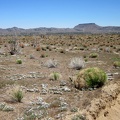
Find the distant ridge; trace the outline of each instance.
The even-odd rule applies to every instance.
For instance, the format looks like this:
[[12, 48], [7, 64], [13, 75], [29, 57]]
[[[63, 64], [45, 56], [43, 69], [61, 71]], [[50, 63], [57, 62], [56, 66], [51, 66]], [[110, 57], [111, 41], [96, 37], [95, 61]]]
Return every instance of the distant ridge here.
[[0, 35], [14, 35], [16, 31], [17, 36], [18, 35], [30, 35], [35, 34], [33, 35], [42, 34], [46, 34], [61, 33], [65, 33], [63, 34], [70, 33], [120, 33], [120, 26], [109, 26], [103, 27], [105, 26], [100, 26], [94, 23], [85, 23], [83, 24], [79, 24], [77, 25], [73, 28], [51, 28], [53, 27], [49, 28], [44, 27], [34, 28], [28, 29], [18, 28], [16, 27], [4, 29], [0, 28]]

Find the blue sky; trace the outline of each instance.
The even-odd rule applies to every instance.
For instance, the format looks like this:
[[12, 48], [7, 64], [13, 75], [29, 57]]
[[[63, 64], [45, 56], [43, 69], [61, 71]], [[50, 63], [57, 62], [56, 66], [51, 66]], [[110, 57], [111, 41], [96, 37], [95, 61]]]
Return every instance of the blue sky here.
[[26, 28], [46, 27], [56, 27], [63, 28], [67, 27], [71, 28], [78, 24], [85, 23], [95, 23], [102, 26], [120, 26], [120, 0], [0, 0], [0, 28], [7, 28], [17, 26], [15, 27]]

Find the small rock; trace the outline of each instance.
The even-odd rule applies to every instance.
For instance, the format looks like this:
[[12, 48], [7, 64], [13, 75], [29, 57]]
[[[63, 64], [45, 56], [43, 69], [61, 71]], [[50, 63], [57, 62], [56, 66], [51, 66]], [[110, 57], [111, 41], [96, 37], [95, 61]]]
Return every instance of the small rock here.
[[65, 92], [70, 92], [72, 90], [70, 89], [66, 86], [65, 86], [61, 89]]
[[65, 86], [66, 84], [66, 82], [64, 81], [60, 81], [60, 86]]

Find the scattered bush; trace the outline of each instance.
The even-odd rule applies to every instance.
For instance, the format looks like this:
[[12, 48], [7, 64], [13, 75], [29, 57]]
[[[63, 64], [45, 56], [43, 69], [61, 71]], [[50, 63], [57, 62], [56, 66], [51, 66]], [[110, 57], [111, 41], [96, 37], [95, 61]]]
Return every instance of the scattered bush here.
[[91, 58], [95, 58], [99, 56], [98, 55], [97, 53], [91, 53], [89, 57]]
[[36, 48], [36, 51], [40, 51], [40, 47], [38, 45]]
[[74, 112], [78, 112], [78, 108], [74, 107], [76, 108], [73, 108], [69, 111]]
[[57, 72], [54, 72], [50, 74], [50, 80], [58, 80], [61, 76], [61, 74]]
[[42, 58], [48, 57], [48, 54], [43, 53], [39, 56]]
[[20, 47], [23, 48], [25, 47], [23, 43], [19, 44]]
[[106, 52], [111, 52], [111, 51], [110, 47], [107, 47], [103, 50]]
[[32, 55], [30, 55], [30, 59], [34, 59], [36, 58]]
[[46, 57], [44, 53], [43, 52], [40, 56], [41, 58], [45, 58]]
[[19, 43], [17, 39], [17, 35], [16, 37], [15, 35], [14, 40], [10, 40], [9, 43], [9, 45], [7, 47], [8, 52], [12, 55], [16, 54], [20, 52], [20, 48]]
[[23, 60], [19, 59], [15, 62], [18, 64], [22, 64], [22, 61]]
[[58, 50], [61, 52], [59, 53], [64, 53], [65, 55], [65, 50], [63, 49]]
[[88, 60], [89, 59], [85, 58], [84, 61], [87, 62]]
[[46, 51], [46, 48], [44, 47], [41, 48], [43, 49], [41, 50]]
[[113, 64], [114, 67], [117, 68], [115, 67], [120, 67], [120, 61], [115, 61]]
[[48, 60], [45, 64], [45, 66], [49, 68], [53, 68], [57, 67], [57, 63], [58, 64], [56, 60], [53, 60], [52, 59]]
[[74, 57], [76, 58], [72, 58], [70, 64], [69, 63], [70, 68], [72, 68], [78, 70], [79, 70], [85, 67], [85, 61], [81, 58], [80, 58]]
[[71, 119], [74, 120], [87, 120], [86, 117], [86, 116], [79, 114], [81, 115], [76, 115]]
[[9, 106], [4, 103], [0, 103], [0, 111], [5, 111], [6, 112], [13, 111], [15, 109], [13, 107]]
[[74, 82], [75, 87], [79, 89], [84, 88], [94, 88], [103, 86], [107, 80], [107, 76], [106, 73], [99, 68], [95, 67], [91, 68], [88, 68], [81, 71], [79, 73], [76, 80]]
[[21, 101], [23, 98], [23, 91], [19, 88], [21, 87], [17, 86], [13, 88], [11, 92], [12, 98], [14, 100], [18, 102], [22, 102]]
[[84, 47], [80, 47], [80, 50], [84, 50], [85, 48]]

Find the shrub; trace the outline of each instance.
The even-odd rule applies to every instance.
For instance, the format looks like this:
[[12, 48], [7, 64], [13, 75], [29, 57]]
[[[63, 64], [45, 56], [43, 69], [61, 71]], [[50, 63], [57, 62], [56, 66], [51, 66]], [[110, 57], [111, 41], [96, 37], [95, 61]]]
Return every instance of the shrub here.
[[81, 115], [76, 115], [71, 119], [74, 120], [87, 120], [86, 117], [86, 116], [79, 114]]
[[36, 48], [36, 51], [40, 51], [41, 49], [38, 45]]
[[69, 63], [70, 68], [72, 68], [78, 70], [79, 70], [85, 67], [85, 61], [81, 58], [80, 58], [74, 57], [76, 58], [72, 58], [70, 64]]
[[89, 59], [85, 58], [84, 61], [87, 62], [88, 60]]
[[43, 53], [39, 56], [42, 58], [48, 57], [48, 54]]
[[17, 37], [18, 36], [14, 36], [14, 40], [10, 40], [9, 43], [9, 45], [7, 47], [8, 52], [12, 55], [19, 53], [20, 53], [20, 49], [19, 44]]
[[115, 67], [120, 67], [120, 61], [115, 61], [113, 64], [114, 67], [117, 68]]
[[110, 47], [107, 47], [103, 50], [106, 52], [111, 52]]
[[20, 47], [23, 48], [25, 47], [23, 43], [19, 44]]
[[53, 60], [52, 59], [48, 60], [45, 64], [45, 66], [49, 68], [53, 68], [57, 67], [57, 63], [58, 64], [56, 60]]
[[58, 80], [61, 76], [61, 74], [57, 72], [54, 72], [50, 74], [50, 80]]
[[95, 67], [91, 68], [88, 68], [81, 71], [79, 73], [76, 80], [74, 82], [75, 87], [79, 89], [84, 88], [89, 88], [100, 87], [104, 85], [107, 80], [107, 76], [106, 73], [99, 68]]
[[23, 91], [19, 88], [21, 87], [18, 86], [14, 87], [11, 93], [12, 97], [12, 99], [16, 101], [21, 102], [21, 101], [23, 98]]
[[80, 50], [84, 50], [85, 48], [84, 47], [80, 47]]
[[65, 55], [65, 50], [63, 49], [58, 50], [61, 52], [59, 53], [64, 53]]
[[22, 64], [22, 61], [23, 60], [19, 59], [15, 62], [18, 64]]
[[41, 48], [43, 49], [41, 50], [46, 51], [46, 48], [44, 47]]
[[32, 55], [30, 55], [30, 59], [34, 59], [36, 58]]
[[97, 53], [91, 53], [89, 57], [91, 58], [95, 58], [99, 56], [98, 55]]

